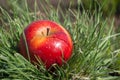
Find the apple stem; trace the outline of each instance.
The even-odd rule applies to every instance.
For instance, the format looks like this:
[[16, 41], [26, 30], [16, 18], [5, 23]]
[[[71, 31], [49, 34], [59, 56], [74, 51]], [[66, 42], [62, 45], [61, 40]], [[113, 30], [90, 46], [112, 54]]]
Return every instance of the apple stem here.
[[47, 35], [49, 35], [49, 33], [50, 29], [48, 27], [47, 29]]

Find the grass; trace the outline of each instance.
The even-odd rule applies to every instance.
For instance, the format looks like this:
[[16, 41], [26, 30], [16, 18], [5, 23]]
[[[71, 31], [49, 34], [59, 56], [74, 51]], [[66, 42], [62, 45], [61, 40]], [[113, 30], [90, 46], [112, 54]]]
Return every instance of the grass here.
[[[96, 12], [96, 10], [91, 13], [88, 11], [83, 10], [81, 13], [79, 9], [75, 10], [70, 9], [65, 12], [61, 10], [60, 6], [58, 6], [56, 10], [51, 4], [47, 7], [41, 4], [44, 12], [45, 13], [41, 15], [41, 14], [37, 15], [37, 11], [38, 7], [36, 3], [34, 4], [35, 8], [33, 12], [31, 12], [25, 0], [23, 8], [19, 5], [20, 1], [16, 0], [11, 3], [12, 7], [12, 12], [8, 12], [4, 9], [1, 6], [0, 8], [2, 16], [0, 17], [2, 26], [0, 24], [1, 29], [0, 30], [0, 79], [4, 80], [8, 80], [10, 79], [14, 80], [18, 79], [25, 80], [119, 80], [120, 76], [111, 76], [109, 73], [114, 74], [115, 71], [118, 74], [120, 74], [120, 61], [119, 63], [120, 57], [120, 50], [118, 47], [117, 49], [114, 47], [120, 45], [115, 41], [120, 35], [120, 33], [115, 33], [114, 30], [114, 21], [113, 19], [109, 25], [108, 22], [107, 18], [103, 20], [102, 11]], [[39, 66], [39, 70], [23, 57], [20, 55], [18, 45], [21, 34], [22, 33], [24, 28], [31, 22], [37, 20], [42, 20], [44, 19], [51, 20], [56, 22], [60, 24], [66, 28], [70, 33], [73, 41], [74, 48], [73, 50], [71, 59], [69, 60], [67, 64], [66, 64], [61, 67], [56, 67], [56, 71], [52, 73], [48, 72], [40, 62]], [[49, 4], [48, 2], [45, 4]]]

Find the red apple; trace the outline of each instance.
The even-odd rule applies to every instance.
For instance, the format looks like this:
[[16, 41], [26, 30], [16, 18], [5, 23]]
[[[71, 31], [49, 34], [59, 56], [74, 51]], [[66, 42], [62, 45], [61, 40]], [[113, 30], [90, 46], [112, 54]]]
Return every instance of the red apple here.
[[[70, 57], [72, 52], [72, 49], [73, 45], [72, 40], [68, 32], [60, 25], [52, 21], [46, 20], [40, 20], [42, 21], [37, 21], [33, 22], [25, 28], [24, 32], [25, 36], [23, 38], [23, 35], [21, 36], [19, 44], [20, 49], [20, 53], [27, 59], [28, 59], [28, 52], [29, 54], [30, 61], [33, 63], [38, 61], [37, 60], [38, 58], [39, 59], [44, 63], [46, 68], [48, 69], [49, 68], [54, 64], [59, 64], [57, 65], [62, 66], [63, 63], [67, 61]], [[27, 44], [27, 49], [26, 47]], [[36, 56], [37, 58], [36, 60]]]

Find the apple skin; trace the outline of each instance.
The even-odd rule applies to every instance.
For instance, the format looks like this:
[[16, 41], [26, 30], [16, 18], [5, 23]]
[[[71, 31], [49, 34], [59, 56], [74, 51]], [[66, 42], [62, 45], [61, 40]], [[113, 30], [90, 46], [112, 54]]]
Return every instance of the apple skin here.
[[[20, 52], [27, 60], [28, 58], [26, 47], [26, 45], [27, 44], [29, 54], [31, 63], [38, 63], [38, 59], [40, 59], [43, 63], [45, 65], [46, 69], [49, 69], [53, 64], [57, 64], [57, 65], [61, 66], [66, 62], [68, 61], [71, 56], [72, 52], [73, 45], [72, 40], [68, 32], [60, 25], [52, 21], [48, 20], [38, 20], [40, 21], [35, 21], [33, 22], [24, 29], [24, 33], [25, 37], [24, 39], [23, 35], [21, 36], [19, 44]], [[36, 56], [38, 58], [36, 59]], [[26, 44], [24, 43], [26, 42]]]

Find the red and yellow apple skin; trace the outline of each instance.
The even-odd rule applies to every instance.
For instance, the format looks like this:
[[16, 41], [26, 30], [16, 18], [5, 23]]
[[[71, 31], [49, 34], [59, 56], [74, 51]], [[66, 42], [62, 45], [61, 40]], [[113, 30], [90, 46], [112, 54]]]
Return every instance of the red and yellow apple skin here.
[[[22, 36], [21, 36], [19, 44], [20, 52], [27, 60], [28, 58], [28, 56], [26, 48], [26, 43], [27, 45], [30, 58], [31, 63], [38, 62], [37, 60], [38, 58], [39, 59], [44, 63], [44, 64], [47, 69], [51, 67], [54, 64], [59, 64], [57, 65], [62, 66], [63, 63], [69, 60], [70, 57], [72, 53], [72, 49], [73, 45], [72, 40], [68, 32], [60, 25], [52, 21], [46, 20], [39, 20], [41, 21], [37, 21], [33, 22], [25, 28], [24, 32], [25, 38]], [[36, 60], [36, 56], [37, 58]]]

